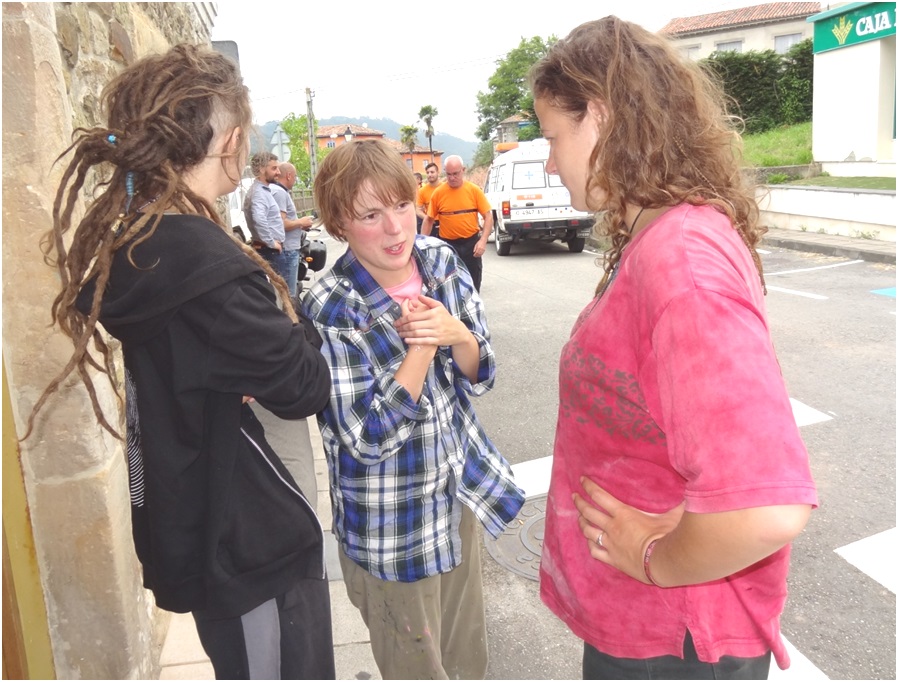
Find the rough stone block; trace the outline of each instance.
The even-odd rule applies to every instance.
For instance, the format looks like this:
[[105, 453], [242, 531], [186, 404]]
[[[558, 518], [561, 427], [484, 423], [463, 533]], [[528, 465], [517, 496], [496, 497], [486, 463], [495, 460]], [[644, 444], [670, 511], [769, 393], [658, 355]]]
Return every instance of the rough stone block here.
[[149, 595], [140, 586], [140, 570], [134, 553], [130, 527], [130, 508], [124, 463], [118, 461], [92, 475], [37, 485], [29, 496], [34, 526], [43, 530], [36, 539], [37, 551], [44, 569], [42, 577], [45, 584], [57, 673], [60, 679], [118, 679], [154, 677], [157, 673], [151, 640], [154, 631], [146, 601]]
[[112, 58], [125, 64], [132, 64], [135, 60], [135, 55], [131, 40], [125, 28], [117, 21], [113, 19], [109, 23], [110, 54]]
[[60, 52], [66, 64], [70, 68], [74, 68], [77, 64], [81, 49], [80, 40], [81, 32], [79, 24], [76, 18], [69, 12], [63, 10], [57, 13], [57, 24]]

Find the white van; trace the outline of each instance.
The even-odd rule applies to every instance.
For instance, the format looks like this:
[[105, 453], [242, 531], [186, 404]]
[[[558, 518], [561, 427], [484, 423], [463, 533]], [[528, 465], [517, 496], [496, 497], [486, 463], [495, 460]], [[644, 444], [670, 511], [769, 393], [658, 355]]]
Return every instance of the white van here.
[[484, 185], [484, 191], [493, 211], [495, 243], [499, 256], [509, 255], [512, 245], [524, 240], [559, 241], [567, 243], [569, 250], [574, 253], [582, 252], [595, 221], [592, 214], [575, 210], [570, 204], [570, 193], [561, 183], [559, 176], [546, 173], [545, 164], [549, 154], [549, 144], [544, 138], [531, 141], [516, 143], [516, 147], [502, 153], [492, 161]]

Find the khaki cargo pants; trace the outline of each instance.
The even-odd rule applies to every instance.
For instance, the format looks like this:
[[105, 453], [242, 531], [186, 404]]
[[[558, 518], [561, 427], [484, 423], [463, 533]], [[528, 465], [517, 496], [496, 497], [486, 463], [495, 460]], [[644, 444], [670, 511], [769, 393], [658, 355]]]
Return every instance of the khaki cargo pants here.
[[483, 679], [486, 673], [488, 657], [480, 559], [480, 541], [475, 531], [477, 517], [464, 504], [460, 529], [463, 562], [457, 568], [447, 573], [410, 583], [384, 581], [370, 574], [351, 560], [340, 549], [339, 556], [349, 599], [359, 610], [369, 630], [373, 654], [383, 679]]

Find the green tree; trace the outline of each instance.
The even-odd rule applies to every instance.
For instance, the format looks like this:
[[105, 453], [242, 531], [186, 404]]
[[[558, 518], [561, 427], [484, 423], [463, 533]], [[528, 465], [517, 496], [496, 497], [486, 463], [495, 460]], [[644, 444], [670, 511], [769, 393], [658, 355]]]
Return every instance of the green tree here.
[[814, 64], [813, 41], [809, 38], [792, 46], [783, 58], [783, 72], [779, 82], [781, 124], [788, 125], [812, 121], [813, 97], [813, 78]]
[[519, 45], [507, 53], [504, 58], [497, 61], [497, 68], [488, 81], [488, 90], [477, 94], [477, 111], [480, 124], [477, 130], [477, 137], [482, 140], [488, 140], [499, 122], [512, 115], [525, 112], [532, 116], [533, 102], [527, 79], [531, 67], [546, 54], [548, 50], [558, 39], [553, 35], [546, 39], [537, 36], [529, 39], [522, 38]]
[[730, 51], [715, 52], [701, 62], [720, 80], [726, 93], [736, 104], [734, 113], [743, 119], [746, 133], [750, 134], [766, 131], [779, 125], [780, 115], [780, 106], [777, 86], [782, 70], [782, 58], [772, 50], [739, 53]]
[[474, 153], [472, 165], [473, 168], [486, 167], [490, 165], [493, 159], [493, 144], [491, 140], [484, 140], [486, 141], [481, 141]]
[[[297, 186], [307, 188], [312, 187], [311, 162], [310, 154], [307, 150], [308, 138], [308, 119], [306, 114], [297, 117], [292, 111], [286, 118], [281, 121], [281, 126], [289, 138], [290, 161], [296, 169], [297, 175]], [[316, 148], [316, 157], [319, 165], [332, 149], [326, 148]], [[313, 130], [317, 135], [318, 127], [317, 121], [313, 121]]]
[[418, 113], [419, 120], [424, 123], [425, 127], [424, 134], [427, 137], [429, 146], [431, 163], [434, 160], [432, 139], [434, 135], [433, 120], [438, 114], [438, 110], [434, 107], [430, 105], [426, 105], [421, 107]]
[[[308, 141], [308, 117], [304, 114], [298, 117], [292, 112], [281, 121], [281, 126], [289, 138], [288, 146], [290, 150], [290, 161], [297, 170], [297, 184], [306, 187], [311, 185], [311, 161], [310, 156], [306, 149], [306, 145]], [[317, 133], [317, 122], [313, 122], [314, 130]]]
[[410, 158], [413, 162], [413, 158], [414, 151], [417, 145], [417, 135], [419, 131], [417, 127], [409, 125], [400, 127], [400, 143], [409, 150]]
[[534, 116], [528, 124], [518, 129], [518, 141], [528, 141], [536, 139], [541, 136], [541, 129]]

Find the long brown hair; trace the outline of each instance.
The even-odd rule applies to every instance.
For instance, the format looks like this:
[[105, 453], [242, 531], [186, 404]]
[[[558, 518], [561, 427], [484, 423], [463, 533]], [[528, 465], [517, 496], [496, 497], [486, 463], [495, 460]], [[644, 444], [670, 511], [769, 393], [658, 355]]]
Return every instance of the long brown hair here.
[[624, 219], [627, 205], [656, 208], [684, 203], [713, 206], [728, 216], [751, 253], [763, 284], [762, 266], [755, 248], [766, 230], [758, 225], [758, 211], [753, 188], [741, 170], [741, 139], [736, 130], [740, 120], [727, 114], [726, 98], [718, 83], [695, 63], [681, 55], [667, 38], [611, 16], [583, 24], [555, 44], [530, 72], [533, 97], [545, 100], [579, 122], [585, 118], [589, 103], [602, 103], [606, 114], [599, 139], [590, 156], [591, 172], [586, 186], [587, 196], [596, 188], [607, 197], [603, 206], [590, 206], [594, 210], [605, 209], [604, 228], [613, 243], [605, 256], [605, 282], [630, 239], [630, 227]]
[[[208, 158], [215, 136], [239, 126], [245, 136], [252, 119], [248, 92], [233, 61], [204, 46], [179, 45], [164, 54], [149, 56], [127, 68], [104, 88], [102, 100], [108, 126], [75, 129], [73, 143], [56, 160], [72, 155], [58, 188], [53, 207], [53, 227], [41, 240], [46, 261], [57, 268], [62, 286], [51, 307], [52, 319], [73, 342], [74, 352], [65, 367], [47, 386], [29, 416], [25, 438], [32, 432], [35, 416], [47, 400], [74, 370], [85, 384], [97, 421], [115, 436], [122, 437], [103, 414], [89, 370], [90, 366], [107, 375], [118, 396], [112, 353], [97, 326], [103, 296], [109, 277], [114, 254], [125, 246], [130, 261], [133, 248], [153, 235], [164, 211], [205, 216], [231, 234], [212, 205], [184, 183], [184, 173]], [[288, 315], [296, 319], [285, 283], [251, 247], [241, 244], [242, 250], [268, 274], [281, 294]], [[66, 238], [83, 187], [90, 181], [97, 182], [92, 201], [78, 224], [68, 248]], [[87, 317], [76, 308], [76, 299], [89, 280], [95, 280], [94, 298]], [[92, 339], [98, 358], [88, 349]], [[223, 165], [233, 155], [221, 154]]]

